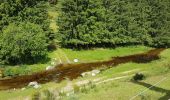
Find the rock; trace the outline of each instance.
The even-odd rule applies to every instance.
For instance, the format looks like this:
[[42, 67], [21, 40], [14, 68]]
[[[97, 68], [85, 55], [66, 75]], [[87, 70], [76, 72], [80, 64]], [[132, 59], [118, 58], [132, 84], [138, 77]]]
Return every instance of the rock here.
[[84, 77], [85, 77], [86, 73], [82, 73], [81, 76]]
[[85, 77], [87, 75], [91, 75], [91, 72], [85, 72], [80, 75], [83, 77]]
[[96, 76], [96, 74], [94, 73], [92, 73], [92, 76]]
[[95, 75], [100, 73], [100, 70], [93, 70], [90, 72], [85, 72], [80, 75], [83, 77], [85, 77], [87, 75], [95, 76], [97, 76]]
[[34, 87], [33, 88], [37, 89], [41, 87], [38, 83], [39, 82], [33, 81], [35, 82], [31, 82], [27, 85], [30, 86]]
[[87, 75], [95, 76], [97, 76], [95, 75], [100, 73], [100, 70], [93, 70], [90, 72], [85, 72], [80, 75], [83, 77], [85, 77]]
[[92, 73], [97, 74], [101, 73], [100, 72], [100, 70], [93, 70]]
[[33, 82], [31, 82], [27, 85], [30, 86], [34, 86], [39, 84], [35, 81]]
[[51, 70], [55, 68], [53, 66], [49, 66], [45, 68], [47, 69], [45, 70]]
[[79, 60], [78, 59], [74, 59], [74, 61], [76, 64]]

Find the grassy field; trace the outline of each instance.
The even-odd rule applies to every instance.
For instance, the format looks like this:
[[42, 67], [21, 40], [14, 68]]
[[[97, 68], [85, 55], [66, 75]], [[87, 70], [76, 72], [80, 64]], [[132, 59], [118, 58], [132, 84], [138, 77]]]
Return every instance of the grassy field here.
[[[89, 81], [100, 80], [97, 82], [102, 83], [92, 88], [87, 88], [83, 91], [79, 91], [72, 95], [68, 97], [69, 96], [63, 96], [62, 100], [104, 100], [102, 99], [111, 100], [126, 100], [131, 98], [140, 92], [155, 84], [155, 83], [159, 81], [165, 77], [167, 77], [167, 79], [162, 81], [161, 83], [154, 87], [148, 90], [142, 94], [136, 97], [134, 100], [165, 100], [170, 97], [169, 92], [170, 94], [170, 78], [169, 80], [170, 74], [170, 55], [170, 49], [167, 49], [161, 53], [161, 59], [147, 63], [140, 64], [134, 63], [129, 62], [129, 63], [119, 65], [116, 67], [108, 69], [95, 76], [91, 76], [81, 77], [70, 82], [73, 84], [84, 81]], [[96, 56], [95, 58], [94, 56], [92, 61], [100, 60], [104, 60], [108, 59], [113, 56], [119, 56], [128, 55], [133, 53], [137, 53], [146, 51], [150, 49], [142, 46], [137, 46], [139, 47], [126, 47], [114, 49], [101, 49], [84, 51], [84, 49], [82, 52], [78, 51], [74, 51], [65, 49], [61, 49], [68, 57], [70, 60], [74, 58], [84, 59], [81, 61], [91, 61], [91, 58], [92, 59], [90, 54], [96, 55]], [[64, 82], [58, 83], [51, 82], [46, 84], [42, 84], [40, 89], [35, 89], [28, 87], [24, 90], [19, 89], [15, 90], [0, 91], [0, 100], [22, 100], [26, 98], [29, 100], [32, 98], [32, 95], [38, 92], [42, 92], [45, 90], [55, 90], [59, 91], [59, 90], [67, 85], [68, 81], [66, 79]], [[147, 78], [141, 82], [143, 83], [134, 83], [130, 81], [131, 77], [138, 72], [142, 72], [146, 77]], [[57, 54], [62, 51], [54, 51], [49, 54], [50, 58], [56, 57], [55, 54]], [[81, 52], [88, 53], [85, 55], [78, 55], [78, 53], [80, 54], [84, 54]], [[125, 77], [120, 79], [115, 79], [119, 77]], [[113, 55], [109, 54], [109, 50]], [[106, 83], [105, 80], [109, 80]], [[104, 55], [104, 51], [105, 53], [107, 55]], [[72, 54], [72, 56], [67, 55]], [[102, 55], [97, 55], [97, 54], [101, 54]], [[71, 57], [74, 56], [76, 57]]]
[[[129, 77], [114, 81], [105, 82], [102, 84], [98, 85], [94, 88], [88, 88], [85, 92], [81, 92], [81, 91], [69, 97], [64, 97], [63, 100], [111, 100], [129, 100], [141, 92], [145, 91], [145, 92], [139, 95], [132, 100], [166, 100], [170, 99], [170, 62], [170, 49], [168, 49], [161, 54], [161, 59], [150, 63], [144, 64], [128, 63], [117, 66], [117, 68], [112, 68], [105, 71], [98, 75], [98, 77], [104, 77], [103, 81], [104, 80], [124, 76], [129, 76]], [[142, 72], [146, 77], [147, 78], [139, 83], [132, 82], [131, 79], [133, 74], [134, 74], [138, 72]], [[155, 86], [152, 86], [155, 84], [160, 81], [161, 80], [162, 80], [161, 82]], [[149, 89], [148, 90], [149, 87], [153, 87]], [[164, 80], [161, 79], [166, 79]]]
[[[140, 83], [142, 84], [136, 83], [135, 83], [128, 81], [131, 79], [123, 79], [112, 82], [107, 82], [103, 84], [99, 85], [94, 88], [85, 91], [88, 91], [86, 92], [81, 92], [73, 95], [69, 97], [64, 97], [63, 100], [129, 100], [141, 92], [147, 89], [157, 82], [162, 79], [166, 76], [166, 77], [170, 77], [170, 74], [165, 74], [167, 75], [161, 75], [157, 76], [149, 77], [145, 80]], [[164, 81], [157, 86], [154, 87], [139, 95], [132, 100], [168, 100], [170, 97], [170, 79], [168, 79]]]
[[69, 49], [63, 49], [63, 50], [70, 60], [71, 61], [72, 61], [76, 58], [79, 59], [80, 62], [88, 62], [106, 60], [110, 59], [112, 57], [121, 56], [125, 56], [127, 55], [141, 53], [149, 50], [152, 49], [147, 47], [141, 46], [130, 46], [128, 47], [121, 47], [113, 49], [109, 49], [97, 48], [93, 50], [86, 50], [76, 51]]

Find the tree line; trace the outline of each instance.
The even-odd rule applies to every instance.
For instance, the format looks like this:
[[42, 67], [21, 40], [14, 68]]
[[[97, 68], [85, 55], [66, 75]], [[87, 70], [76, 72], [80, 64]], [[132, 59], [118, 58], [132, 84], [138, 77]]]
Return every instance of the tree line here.
[[170, 47], [170, 0], [59, 0], [60, 15], [57, 21], [59, 26], [59, 33], [62, 37], [61, 41], [63, 46], [67, 47], [76, 48], [86, 48], [100, 46], [98, 47], [105, 46], [110, 47], [114, 47], [122, 45], [131, 45], [140, 44], [149, 46], [160, 47]]

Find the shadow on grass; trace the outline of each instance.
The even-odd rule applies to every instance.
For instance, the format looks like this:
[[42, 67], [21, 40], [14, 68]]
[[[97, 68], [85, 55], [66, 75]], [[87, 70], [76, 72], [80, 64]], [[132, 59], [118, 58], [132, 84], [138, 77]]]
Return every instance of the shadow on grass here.
[[[170, 90], [165, 89], [158, 87], [152, 85], [144, 82], [133, 82], [133, 83], [144, 86], [145, 87], [150, 89], [148, 90], [152, 90], [158, 92], [164, 93], [167, 94], [162, 97], [157, 100], [169, 100], [170, 98]], [[150, 88], [151, 87], [153, 88]]]

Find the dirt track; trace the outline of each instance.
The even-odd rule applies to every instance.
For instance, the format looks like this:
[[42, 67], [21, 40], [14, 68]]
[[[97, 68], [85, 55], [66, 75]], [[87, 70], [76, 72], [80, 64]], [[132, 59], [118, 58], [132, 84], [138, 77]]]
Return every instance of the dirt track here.
[[4, 90], [16, 88], [21, 88], [28, 85], [29, 82], [36, 81], [39, 83], [46, 83], [51, 81], [55, 81], [59, 82], [65, 79], [65, 78], [74, 79], [80, 76], [82, 72], [90, 71], [97, 68], [106, 68], [113, 67], [119, 64], [123, 63], [132, 62], [141, 63], [145, 63], [149, 62], [153, 60], [159, 59], [159, 55], [164, 49], [153, 49], [155, 50], [151, 50], [145, 53], [144, 53], [133, 55], [121, 57], [115, 57], [108, 61], [96, 62], [91, 63], [73, 64], [64, 64], [58, 65], [54, 68], [56, 69], [41, 72], [35, 73], [31, 75], [27, 75], [15, 77], [8, 79], [1, 79], [0, 82], [0, 90]]

